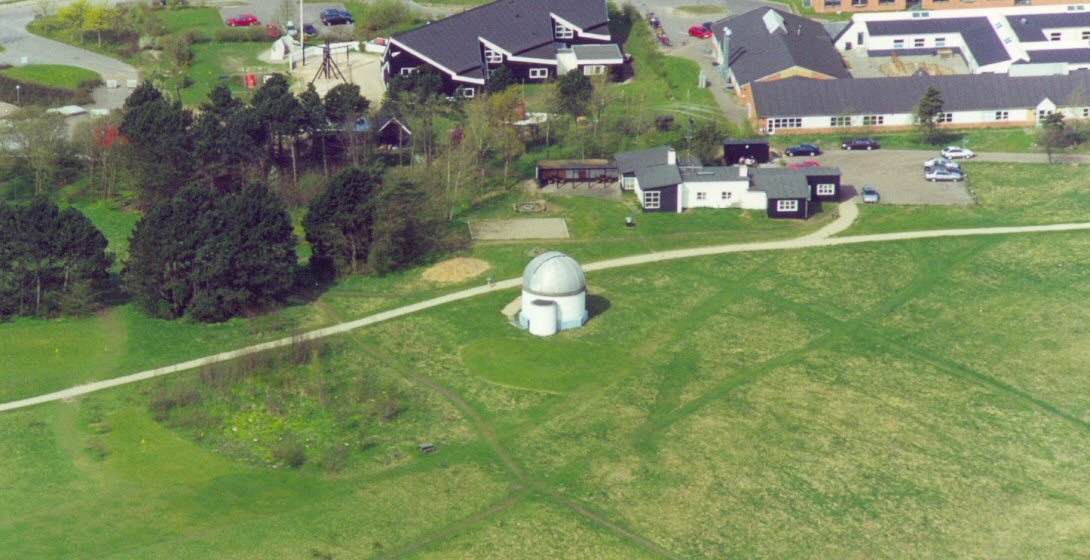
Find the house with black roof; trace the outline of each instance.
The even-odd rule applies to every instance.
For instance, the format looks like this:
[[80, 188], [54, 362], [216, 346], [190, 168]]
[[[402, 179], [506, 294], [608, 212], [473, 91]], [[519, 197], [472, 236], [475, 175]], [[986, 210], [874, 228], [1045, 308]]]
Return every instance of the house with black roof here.
[[578, 71], [588, 75], [608, 74], [624, 65], [624, 56], [610, 34], [606, 0], [499, 0], [393, 36], [382, 56], [383, 77], [387, 85], [397, 75], [408, 75], [431, 67], [443, 78], [447, 94], [472, 97], [486, 86], [493, 72], [502, 67], [508, 68], [521, 83], [543, 82], [570, 71]]
[[843, 80], [813, 80], [798, 78], [755, 84], [753, 90], [753, 102], [756, 113], [755, 126], [769, 134], [799, 132], [830, 132], [851, 130], [905, 130], [915, 126], [914, 109], [929, 87], [933, 87], [941, 93], [944, 102], [939, 127], [1014, 126], [1023, 127], [1040, 125], [1050, 114], [1058, 112], [1072, 119], [1090, 119], [1090, 73], [1079, 72], [1066, 75], [1020, 77], [996, 74], [859, 78]]
[[763, 7], [715, 22], [712, 26], [715, 55], [720, 72], [744, 103], [749, 100], [750, 84], [799, 76], [818, 79], [850, 78], [850, 74], [824, 26], [816, 21], [773, 8]]
[[767, 211], [771, 218], [805, 219], [820, 209], [822, 201], [837, 201], [840, 195], [840, 170], [833, 167], [805, 168], [729, 166], [702, 166], [694, 161], [679, 161], [672, 147], [660, 147], [616, 154], [615, 163], [623, 178], [630, 174], [629, 182], [644, 212], [672, 212], [679, 213], [696, 208], [737, 208]]

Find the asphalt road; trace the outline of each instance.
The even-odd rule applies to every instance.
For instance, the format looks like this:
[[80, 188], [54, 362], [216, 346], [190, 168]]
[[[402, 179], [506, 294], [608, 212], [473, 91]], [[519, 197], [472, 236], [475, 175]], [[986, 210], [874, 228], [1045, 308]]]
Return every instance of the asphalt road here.
[[102, 75], [104, 80], [113, 79], [121, 80], [122, 86], [126, 80], [138, 78], [138, 72], [134, 67], [118, 60], [86, 50], [37, 36], [26, 31], [26, 25], [33, 20], [33, 5], [29, 3], [0, 5], [0, 42], [6, 50], [0, 54], [0, 64], [20, 65], [22, 57], [26, 57], [29, 64], [62, 64], [84, 68], [97, 72]]

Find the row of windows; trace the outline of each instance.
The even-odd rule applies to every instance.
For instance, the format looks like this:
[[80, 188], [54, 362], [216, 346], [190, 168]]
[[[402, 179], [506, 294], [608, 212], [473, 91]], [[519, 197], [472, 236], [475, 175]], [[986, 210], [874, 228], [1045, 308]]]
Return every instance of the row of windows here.
[[[1048, 37], [1049, 41], [1061, 41], [1063, 37], [1062, 36], [1062, 32], [1058, 31], [1050, 32]], [[1080, 36], [1080, 40], [1090, 40], [1090, 30], [1082, 30]]]
[[[854, 7], [864, 7], [869, 4], [869, 0], [851, 0], [851, 5]], [[826, 0], [824, 5], [827, 7], [840, 7], [842, 4], [842, 0]], [[889, 5], [894, 4], [896, 0], [877, 0], [877, 5]]]
[[[926, 42], [926, 38], [914, 38], [912, 44], [913, 48], [923, 48], [927, 46]], [[893, 40], [893, 49], [904, 49], [906, 44], [906, 39], [902, 38], [898, 38]], [[935, 37], [932, 45], [937, 48], [946, 47], [946, 37]]]
[[[707, 201], [707, 193], [702, 191], [696, 192], [696, 200], [701, 201]], [[731, 200], [731, 193], [726, 191], [721, 193], [721, 200], [726, 201]]]
[[785, 118], [774, 118], [769, 121], [769, 128], [773, 130], [788, 128], [801, 128], [802, 125], [801, 118], [797, 117], [789, 117]]

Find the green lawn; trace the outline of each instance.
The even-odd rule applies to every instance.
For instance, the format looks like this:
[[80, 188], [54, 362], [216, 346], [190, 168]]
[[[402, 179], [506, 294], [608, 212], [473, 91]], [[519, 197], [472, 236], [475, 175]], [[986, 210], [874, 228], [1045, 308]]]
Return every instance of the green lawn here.
[[[212, 42], [193, 45], [195, 60], [188, 74], [193, 83], [181, 92], [184, 104], [198, 104], [207, 100], [207, 95], [217, 86], [226, 85], [237, 94], [246, 91], [242, 81], [245, 74], [273, 70], [272, 66], [259, 60], [258, 55], [268, 49], [269, 45], [265, 43], [220, 43]], [[276, 70], [285, 69], [281, 67]]]
[[[1090, 249], [1090, 234], [1076, 233], [917, 241], [764, 254], [738, 254], [589, 274], [596, 315], [585, 328], [540, 340], [509, 326], [498, 312], [517, 292], [507, 290], [335, 338], [320, 360], [297, 366], [261, 362], [250, 376], [223, 383], [201, 372], [170, 377], [165, 387], [197, 386], [201, 398], [179, 407], [169, 423], [155, 422], [147, 404], [160, 392], [158, 381], [122, 388], [79, 400], [0, 415], [0, 495], [8, 505], [0, 516], [0, 546], [14, 557], [297, 558], [661, 557], [661, 552], [691, 558], [806, 557], [1079, 557], [1090, 535], [1080, 524], [1090, 495], [1090, 385], [1084, 377], [1089, 267], [1079, 256]], [[342, 426], [332, 411], [348, 411], [355, 378], [396, 384], [406, 406], [397, 418]], [[290, 436], [307, 443], [310, 460], [300, 469], [273, 468], [255, 449]], [[340, 441], [349, 450], [347, 467], [329, 472], [320, 459]], [[424, 456], [415, 450], [421, 440], [438, 443], [439, 453]]]
[[188, 8], [184, 9], [157, 12], [169, 32], [173, 33], [199, 30], [205, 34], [207, 38], [212, 38], [217, 30], [226, 29], [225, 20], [221, 19], [219, 10], [215, 8]]
[[58, 88], [72, 90], [79, 90], [82, 83], [90, 81], [101, 81], [101, 76], [93, 71], [66, 65], [41, 64], [12, 67], [0, 71], [4, 75], [13, 79]]

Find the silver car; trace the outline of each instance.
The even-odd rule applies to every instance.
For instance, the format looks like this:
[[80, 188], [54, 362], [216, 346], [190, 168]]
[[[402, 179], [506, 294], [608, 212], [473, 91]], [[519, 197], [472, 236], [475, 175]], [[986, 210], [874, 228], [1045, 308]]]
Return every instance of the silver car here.
[[932, 182], [943, 181], [955, 181], [955, 182], [964, 180], [965, 175], [959, 171], [951, 170], [944, 167], [937, 166], [925, 172], [925, 179]]
[[962, 168], [961, 164], [957, 162], [944, 157], [937, 157], [924, 161], [924, 171], [929, 171], [936, 167], [942, 167], [954, 171], [961, 172]]
[[878, 203], [880, 198], [879, 194], [876, 188], [870, 185], [862, 187], [862, 199], [864, 203]]

